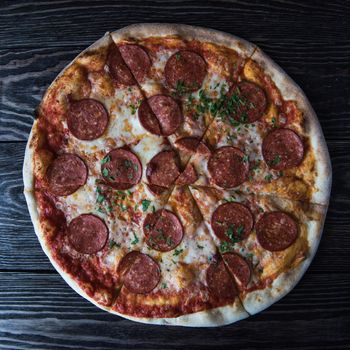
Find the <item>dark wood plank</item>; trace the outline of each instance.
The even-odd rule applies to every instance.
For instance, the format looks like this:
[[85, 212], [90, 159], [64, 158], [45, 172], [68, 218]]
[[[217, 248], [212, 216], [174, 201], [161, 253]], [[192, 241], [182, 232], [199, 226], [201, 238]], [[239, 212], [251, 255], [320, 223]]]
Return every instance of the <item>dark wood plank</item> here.
[[27, 140], [33, 122], [34, 110], [38, 105], [47, 87], [65, 65], [67, 65], [82, 49], [64, 48], [60, 50], [53, 48], [47, 49], [39, 48], [37, 49], [0, 50], [0, 77], [1, 81], [0, 118], [1, 127], [0, 132], [0, 140], [4, 141], [15, 140]]
[[[208, 349], [212, 348], [229, 349], [235, 348], [244, 349], [301, 349], [319, 349], [319, 343], [325, 349], [347, 349], [350, 341], [350, 334], [346, 331], [350, 325], [350, 274], [328, 274], [308, 275], [290, 294], [267, 310], [258, 315], [226, 327], [205, 330], [205, 342], [203, 338], [203, 329], [197, 329], [143, 325], [128, 321], [100, 310], [82, 298], [69, 288], [58, 275], [27, 273], [0, 273], [1, 284], [0, 297], [0, 349], [86, 349], [119, 349], [123, 348], [136, 349]], [[319, 332], [320, 328], [327, 331]]]
[[[0, 192], [2, 196], [0, 203], [0, 270], [28, 270], [53, 269], [41, 249], [32, 227], [23, 194], [23, 187], [21, 171], [25, 146], [25, 143], [2, 143], [0, 150]], [[310, 269], [310, 273], [331, 272], [345, 272], [350, 270], [350, 262], [348, 258], [350, 250], [350, 237], [347, 230], [350, 226], [349, 194], [350, 188], [348, 179], [350, 175], [350, 161], [349, 150], [350, 142], [332, 141], [329, 145], [333, 162], [333, 171], [334, 177], [332, 197], [323, 236], [319, 250], [315, 260]]]
[[260, 42], [269, 38], [269, 42], [274, 41], [297, 41], [321, 42], [331, 44], [336, 40], [347, 40], [349, 35], [348, 18], [350, 11], [349, 3], [339, 0], [326, 3], [317, 1], [251, 1], [247, 2], [237, 1], [206, 1], [199, 5], [197, 1], [177, 0], [163, 2], [127, 1], [89, 1], [88, 6], [85, 1], [70, 1], [14, 2], [9, 0], [2, 1], [0, 19], [0, 40], [3, 48], [16, 47], [35, 47], [82, 45], [88, 45], [106, 32], [120, 28], [132, 23], [155, 22], [166, 22], [185, 23], [215, 28], [241, 36], [253, 41]]

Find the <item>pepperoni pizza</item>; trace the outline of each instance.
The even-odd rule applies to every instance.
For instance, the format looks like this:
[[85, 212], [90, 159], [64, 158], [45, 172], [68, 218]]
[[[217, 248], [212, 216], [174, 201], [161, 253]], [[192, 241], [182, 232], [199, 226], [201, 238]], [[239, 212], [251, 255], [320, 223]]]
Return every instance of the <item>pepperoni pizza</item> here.
[[330, 196], [331, 170], [327, 148], [316, 116], [300, 88], [256, 46], [236, 37], [212, 30], [184, 25], [140, 24], [109, 33], [75, 58], [59, 75], [48, 89], [39, 107], [26, 150], [23, 172], [26, 198], [35, 230], [43, 249], [56, 269], [73, 289], [100, 308], [139, 322], [193, 326], [216, 326], [234, 322], [261, 311], [282, 297], [293, 288], [311, 262], [319, 242]]

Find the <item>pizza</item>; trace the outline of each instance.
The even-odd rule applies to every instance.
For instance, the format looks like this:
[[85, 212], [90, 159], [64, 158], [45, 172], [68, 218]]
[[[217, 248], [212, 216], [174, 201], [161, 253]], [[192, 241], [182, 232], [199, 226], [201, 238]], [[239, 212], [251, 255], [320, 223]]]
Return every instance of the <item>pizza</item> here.
[[288, 293], [305, 272], [317, 250], [330, 197], [331, 169], [327, 147], [317, 117], [301, 89], [269, 58], [256, 46], [237, 37], [214, 30], [184, 25], [154, 24], [137, 24], [107, 34], [75, 58], [58, 76], [47, 90], [38, 109], [26, 149], [23, 172], [25, 195], [36, 233], [43, 249], [58, 272], [75, 291], [102, 309], [129, 319], [145, 323], [209, 327], [232, 323], [262, 311]]

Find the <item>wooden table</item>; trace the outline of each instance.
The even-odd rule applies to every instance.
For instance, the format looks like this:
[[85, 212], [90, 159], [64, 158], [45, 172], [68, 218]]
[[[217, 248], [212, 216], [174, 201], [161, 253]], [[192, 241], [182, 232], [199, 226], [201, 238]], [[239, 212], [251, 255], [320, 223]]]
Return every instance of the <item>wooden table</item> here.
[[[350, 96], [350, 3], [343, 1], [299, 1], [210, 1], [206, 2], [186, 1], [151, 2], [141, 1], [88, 1], [72, 2], [64, 0], [40, 2], [2, 1], [0, 5], [0, 261], [0, 349], [115, 349], [120, 348], [175, 349], [244, 348], [289, 349], [350, 348]], [[233, 33], [259, 45], [297, 81], [308, 96], [320, 119], [332, 158], [334, 176], [331, 201], [323, 236], [318, 253], [311, 267], [297, 287], [285, 298], [260, 314], [230, 326], [213, 329], [195, 329], [149, 326], [131, 322], [99, 310], [70, 289], [55, 271], [42, 251], [33, 230], [23, 195], [22, 166], [25, 145], [33, 120], [33, 112], [46, 88], [60, 70], [82, 50], [106, 32], [137, 22], [175, 22], [206, 26]]]

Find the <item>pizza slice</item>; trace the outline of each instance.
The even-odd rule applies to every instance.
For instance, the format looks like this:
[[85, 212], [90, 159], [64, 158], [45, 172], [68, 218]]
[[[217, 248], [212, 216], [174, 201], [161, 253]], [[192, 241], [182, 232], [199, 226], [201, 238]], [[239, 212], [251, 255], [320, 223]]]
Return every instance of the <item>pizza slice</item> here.
[[148, 214], [143, 223], [143, 245], [140, 250], [135, 250], [126, 254], [119, 264], [117, 272], [123, 286], [113, 306], [113, 310], [129, 317], [137, 317], [141, 320], [148, 321], [151, 316], [154, 323], [177, 324], [189, 323], [194, 318], [199, 322], [196, 326], [220, 325], [244, 318], [248, 315], [244, 310], [238, 296], [238, 291], [232, 278], [226, 269], [223, 262], [217, 259], [217, 250], [188, 187], [184, 186], [176, 186], [164, 208], [153, 213]]
[[254, 314], [264, 309], [288, 293], [299, 280], [309, 265], [316, 251], [323, 225], [326, 210], [325, 206], [289, 200], [271, 196], [248, 194], [237, 191], [227, 191], [204, 187], [191, 187], [191, 191], [202, 213], [208, 229], [228, 269], [233, 276], [240, 291], [240, 298], [244, 307], [250, 314]]
[[[207, 105], [208, 97], [218, 99], [221, 95], [225, 94], [238, 78], [245, 60], [252, 55], [255, 48], [251, 45], [243, 45], [243, 43], [226, 47], [216, 44], [193, 39], [189, 31], [187, 36], [172, 35], [162, 36], [161, 32], [151, 37], [144, 36], [139, 33], [125, 37], [119, 33], [111, 35], [124, 61], [129, 68], [144, 94], [145, 98], [138, 110], [139, 119], [146, 130], [153, 134], [167, 136], [171, 144], [176, 147], [176, 141], [186, 138], [184, 142], [199, 141], [212, 120], [213, 112], [208, 110]], [[182, 153], [180, 148], [180, 158], [184, 166], [188, 160], [186, 153]]]
[[241, 82], [234, 86], [226, 97], [220, 114], [211, 124], [202, 140], [212, 151], [212, 155], [195, 154], [191, 162], [201, 176], [195, 184], [228, 189], [236, 188], [241, 190], [276, 195], [287, 199], [309, 201], [320, 204], [327, 204], [331, 181], [328, 151], [320, 148], [322, 135], [320, 127], [312, 109], [300, 91], [292, 88], [290, 83], [283, 73], [258, 50], [244, 65]]

